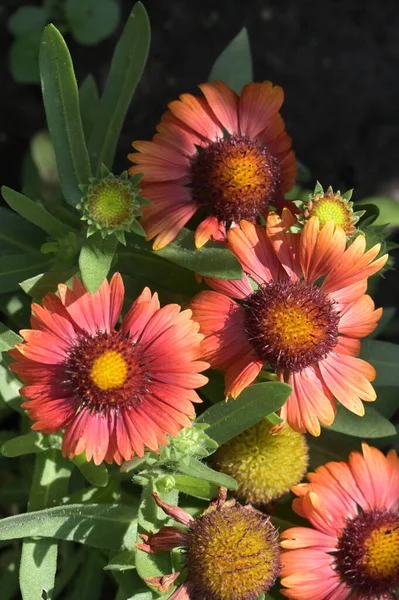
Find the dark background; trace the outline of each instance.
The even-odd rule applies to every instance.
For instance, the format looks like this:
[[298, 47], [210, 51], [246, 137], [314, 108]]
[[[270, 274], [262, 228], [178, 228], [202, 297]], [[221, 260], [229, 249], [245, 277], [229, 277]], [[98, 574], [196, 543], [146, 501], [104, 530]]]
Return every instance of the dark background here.
[[[341, 189], [355, 188], [355, 199], [383, 192], [399, 197], [399, 0], [220, 0], [145, 0], [152, 25], [152, 44], [147, 67], [130, 109], [120, 141], [115, 172], [123, 171], [128, 165], [126, 157], [133, 139], [150, 139], [167, 103], [183, 92], [195, 92], [197, 84], [207, 79], [213, 61], [244, 24], [248, 28], [253, 55], [255, 80], [269, 79], [283, 86], [287, 98], [282, 111], [298, 157], [311, 171], [313, 180], [319, 179], [324, 186], [332, 185]], [[19, 6], [38, 2], [3, 0], [0, 7], [0, 43], [1, 53], [0, 76], [0, 165], [1, 183], [18, 189], [21, 160], [31, 137], [45, 122], [39, 86], [17, 84], [12, 80], [7, 64], [7, 49], [12, 39], [5, 29], [8, 17]], [[83, 47], [68, 39], [79, 82], [89, 72], [93, 73], [100, 87], [104, 84], [113, 47], [117, 39], [117, 35], [95, 47]], [[124, 20], [134, 3], [130, 0], [120, 0]], [[398, 294], [395, 275], [389, 274], [390, 296]], [[383, 304], [395, 304], [395, 297], [386, 299]]]

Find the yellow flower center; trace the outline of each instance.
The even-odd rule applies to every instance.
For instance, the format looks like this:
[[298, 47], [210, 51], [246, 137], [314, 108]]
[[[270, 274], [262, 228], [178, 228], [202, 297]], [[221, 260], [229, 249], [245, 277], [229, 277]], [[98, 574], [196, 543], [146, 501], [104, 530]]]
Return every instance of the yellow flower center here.
[[88, 213], [92, 220], [104, 226], [111, 227], [118, 227], [130, 219], [132, 214], [133, 197], [131, 191], [122, 182], [112, 179], [102, 181], [95, 186], [88, 194]]
[[354, 215], [351, 203], [347, 202], [339, 193], [329, 191], [324, 194], [316, 194], [313, 199], [308, 204], [307, 217], [316, 216], [319, 220], [321, 229], [330, 221], [333, 220], [336, 226], [341, 227], [348, 235], [352, 234], [355, 228], [354, 219]]
[[274, 367], [299, 371], [325, 357], [337, 343], [339, 316], [334, 309], [333, 304], [321, 288], [300, 282], [293, 283], [287, 279], [266, 284], [246, 300], [244, 306], [246, 313], [246, 329], [249, 340], [261, 358]]
[[277, 532], [266, 517], [237, 505], [236, 506], [213, 511], [198, 519], [190, 536], [190, 540], [187, 550], [187, 558], [190, 579], [193, 583], [198, 597], [209, 598], [216, 600], [234, 600], [238, 598], [256, 598], [272, 586], [280, 568]]
[[90, 376], [95, 385], [102, 390], [107, 390], [121, 386], [125, 382], [128, 370], [126, 362], [122, 355], [120, 353], [113, 351], [106, 351], [94, 361], [93, 365], [90, 372]]
[[267, 148], [252, 140], [242, 137], [233, 136], [213, 142], [194, 156], [191, 166], [191, 185], [193, 198], [198, 204], [205, 205], [211, 214], [216, 216], [221, 221], [237, 221], [241, 219], [254, 220], [259, 216], [265, 214], [270, 203], [279, 198], [281, 185], [281, 171], [279, 161], [271, 155]]
[[274, 308], [267, 316], [264, 320], [264, 326], [270, 328], [279, 339], [281, 345], [291, 352], [295, 352], [304, 346], [309, 346], [319, 342], [325, 331], [316, 320], [316, 315], [312, 313], [304, 313], [301, 308], [293, 307], [289, 308], [282, 303]]
[[289, 492], [290, 488], [300, 482], [306, 470], [308, 462], [308, 450], [305, 436], [293, 431], [287, 424], [278, 435], [270, 435], [272, 426], [266, 418], [259, 422], [219, 448], [214, 456], [215, 462], [219, 470], [235, 478], [238, 484], [238, 495], [246, 501], [255, 504], [265, 504]]
[[352, 591], [356, 596], [365, 600], [373, 600], [377, 598], [383, 598], [394, 597], [395, 590], [399, 589], [399, 511], [373, 509], [361, 512], [356, 517], [348, 520], [338, 540], [335, 556], [335, 568], [342, 580]]
[[370, 536], [365, 543], [365, 552], [363, 564], [367, 571], [372, 572], [374, 576], [389, 577], [399, 573], [399, 522], [396, 527], [388, 526], [383, 526], [372, 532]]

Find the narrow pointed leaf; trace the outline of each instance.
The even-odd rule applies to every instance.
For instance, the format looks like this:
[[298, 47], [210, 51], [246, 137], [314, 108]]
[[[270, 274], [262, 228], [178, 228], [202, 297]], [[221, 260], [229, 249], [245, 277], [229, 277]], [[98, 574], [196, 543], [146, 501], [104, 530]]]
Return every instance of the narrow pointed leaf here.
[[65, 225], [51, 214], [43, 207], [26, 196], [8, 187], [4, 186], [0, 189], [4, 199], [10, 207], [27, 220], [33, 224], [40, 228], [54, 238], [59, 239], [69, 234], [70, 228]]
[[112, 170], [115, 151], [124, 119], [132, 97], [140, 78], [147, 60], [150, 41], [150, 27], [147, 13], [141, 2], [137, 2], [132, 11], [125, 26], [124, 30], [115, 50], [106, 84], [96, 116], [96, 121], [90, 138], [89, 149], [94, 173], [98, 174], [102, 163]]
[[205, 464], [194, 458], [191, 458], [188, 465], [186, 465], [182, 462], [176, 468], [182, 473], [213, 484], [217, 486], [222, 486], [232, 490], [236, 490], [238, 486], [236, 480], [232, 477], [223, 473], [214, 470]]
[[136, 531], [137, 507], [131, 505], [113, 504], [75, 504], [56, 507], [38, 511], [17, 515], [5, 518], [0, 521], [0, 541], [38, 536], [77, 542], [95, 547], [113, 550], [122, 550], [125, 546], [130, 548], [134, 546], [136, 539]]
[[348, 435], [361, 438], [382, 438], [391, 436], [396, 434], [395, 426], [385, 417], [379, 413], [370, 405], [365, 404], [365, 415], [361, 417], [354, 414], [341, 405], [337, 405], [337, 414], [333, 423], [328, 429], [334, 431]]
[[79, 106], [78, 90], [70, 54], [66, 44], [61, 34], [51, 23], [45, 28], [42, 38], [39, 58], [39, 62], [43, 97], [47, 120], [56, 155], [61, 188], [66, 200], [74, 206], [78, 203], [82, 195], [78, 184], [87, 184], [91, 174], [90, 164], [84, 136]]
[[209, 77], [209, 81], [218, 80], [224, 81], [228, 85], [239, 95], [243, 86], [253, 81], [253, 75], [251, 51], [247, 29], [244, 27], [217, 58], [213, 66]]
[[206, 430], [207, 435], [214, 439], [219, 445], [223, 444], [243, 431], [254, 425], [269, 414], [278, 410], [284, 404], [291, 392], [291, 387], [284, 383], [276, 382], [270, 382], [266, 383], [259, 383], [248, 387], [235, 399], [230, 400], [227, 402], [219, 402], [208, 409], [197, 418], [197, 423], [207, 423], [211, 426]]
[[14, 345], [23, 341], [22, 337], [21, 337], [13, 331], [5, 326], [1, 321], [0, 324], [0, 352], [5, 352], [12, 349]]
[[111, 235], [103, 239], [99, 232], [86, 239], [81, 251], [79, 259], [79, 266], [83, 282], [89, 292], [93, 294], [97, 291], [101, 284], [107, 276], [111, 267], [113, 256], [114, 258], [117, 242], [115, 236]]
[[208, 242], [204, 247], [197, 249], [194, 243], [194, 235], [192, 231], [184, 228], [173, 242], [163, 249], [155, 251], [156, 254], [172, 262], [195, 272], [203, 276], [234, 280], [242, 278], [243, 274], [241, 266], [237, 258], [228, 250], [218, 243]]

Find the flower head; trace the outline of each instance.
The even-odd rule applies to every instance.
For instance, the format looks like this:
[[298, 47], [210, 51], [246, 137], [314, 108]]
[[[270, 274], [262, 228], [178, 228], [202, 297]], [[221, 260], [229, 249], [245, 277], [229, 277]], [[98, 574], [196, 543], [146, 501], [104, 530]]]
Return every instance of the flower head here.
[[[165, 527], [155, 534], [142, 535], [145, 544], [136, 544], [140, 549], [151, 553], [183, 546], [185, 553], [185, 563], [188, 573], [188, 577], [181, 587], [171, 596], [170, 600], [186, 599], [225, 600], [254, 600], [271, 587], [280, 571], [280, 564], [277, 532], [267, 517], [258, 512], [231, 501], [226, 502], [221, 497], [201, 516], [194, 519], [183, 510], [162, 502], [158, 496], [154, 494], [155, 501], [166, 513], [189, 528], [184, 531], [175, 527]], [[167, 578], [174, 577], [173, 582], [181, 573], [177, 573], [172, 576], [153, 578], [146, 580], [163, 591], [170, 589], [172, 582]]]
[[350, 190], [341, 195], [341, 191], [334, 192], [330, 185], [326, 192], [318, 181], [312, 194], [307, 201], [298, 201], [294, 203], [300, 208], [301, 213], [298, 217], [299, 222], [303, 224], [307, 220], [313, 216], [319, 218], [320, 228], [324, 227], [330, 220], [334, 221], [335, 225], [341, 227], [349, 238], [355, 233], [357, 223], [365, 211], [354, 212], [351, 200], [353, 190]]
[[347, 249], [346, 233], [331, 220], [321, 229], [318, 217], [310, 217], [300, 234], [289, 231], [296, 221], [288, 209], [284, 209], [281, 217], [273, 213], [268, 216], [266, 228], [243, 221], [228, 232], [228, 246], [241, 262], [245, 275], [241, 281], [205, 279], [215, 291], [203, 291], [192, 300], [193, 318], [198, 321], [205, 338], [202, 344], [204, 355], [213, 368], [225, 370], [226, 396], [236, 397], [245, 387], [253, 383], [265, 363], [277, 373], [279, 379], [291, 384], [293, 391], [279, 414], [296, 431], [320, 434], [320, 423], [330, 426], [335, 416], [335, 398], [356, 415], [364, 415], [363, 401], [374, 401], [375, 393], [370, 383], [375, 377], [375, 368], [359, 358], [360, 344], [359, 339], [374, 331], [383, 309], [375, 310], [371, 297], [365, 294], [368, 277], [377, 272], [386, 263], [387, 255], [376, 259], [380, 249], [379, 244], [365, 252], [365, 236], [358, 236]]
[[151, 142], [138, 141], [132, 145], [138, 152], [129, 155], [129, 159], [136, 164], [128, 172], [133, 175], [143, 173], [143, 195], [153, 203], [144, 209], [141, 222], [150, 240], [155, 237], [154, 248], [159, 249], [171, 242], [192, 216], [200, 209], [207, 215], [195, 232], [195, 243], [199, 248], [210, 239], [221, 241], [225, 239], [227, 228], [242, 219], [254, 222], [266, 214], [270, 205], [280, 210], [284, 203], [283, 196], [294, 184], [296, 173], [295, 157], [279, 111], [283, 102], [283, 89], [268, 82], [247, 84], [243, 89], [240, 97], [221, 81], [199, 85], [205, 97], [201, 98], [186, 94], [169, 104], [169, 109], [158, 126], [158, 132]]
[[135, 455], [143, 456], [145, 447], [157, 452], [160, 444], [167, 444], [165, 434], [175, 436], [182, 427], [190, 426], [190, 420], [195, 414], [192, 402], [201, 402], [194, 389], [205, 384], [208, 378], [198, 373], [209, 365], [199, 360], [202, 335], [198, 333], [198, 326], [191, 318], [191, 310], [180, 311], [180, 306], [173, 304], [160, 308], [158, 297], [146, 288], [129, 309], [119, 328], [115, 327], [121, 312], [124, 294], [123, 282], [119, 274], [115, 274], [109, 284], [106, 280], [94, 295], [89, 294], [79, 279], [74, 278], [72, 290], [65, 285], [58, 285], [59, 296], [47, 293], [41, 305], [33, 304], [32, 329], [20, 331], [25, 341], [9, 353], [17, 360], [10, 366], [25, 384], [19, 393], [29, 400], [22, 405], [35, 422], [32, 428], [49, 434], [64, 429], [63, 454], [70, 458], [85, 451], [87, 460], [93, 459], [95, 463], [129, 460]]
[[214, 455], [214, 461], [219, 470], [235, 478], [238, 484], [238, 496], [247, 503], [258, 504], [265, 504], [280, 497], [289, 492], [290, 488], [301, 481], [306, 471], [308, 463], [308, 449], [305, 436], [294, 431], [287, 425], [279, 435], [271, 435], [272, 425], [266, 418], [220, 447]]
[[82, 219], [88, 222], [87, 236], [90, 236], [99, 230], [103, 238], [114, 233], [121, 243], [125, 244], [125, 232], [132, 231], [141, 232], [141, 227], [136, 220], [141, 214], [141, 205], [149, 203], [139, 196], [140, 189], [136, 187], [140, 177], [129, 179], [126, 172], [117, 177], [108, 172], [100, 180], [92, 179], [89, 185], [80, 186], [85, 193], [77, 207], [82, 213]]
[[387, 600], [395, 597], [394, 593], [399, 587], [399, 459], [395, 451], [391, 450], [386, 457], [378, 450], [363, 443], [363, 453], [355, 452], [350, 455], [348, 463], [330, 462], [308, 475], [309, 483], [296, 486], [292, 489], [298, 497], [293, 504], [294, 511], [311, 522], [312, 528], [299, 527], [288, 529], [282, 533], [283, 559], [282, 585], [288, 588], [281, 592], [288, 597], [297, 600], [309, 599], [318, 600], [336, 599], [343, 600]]

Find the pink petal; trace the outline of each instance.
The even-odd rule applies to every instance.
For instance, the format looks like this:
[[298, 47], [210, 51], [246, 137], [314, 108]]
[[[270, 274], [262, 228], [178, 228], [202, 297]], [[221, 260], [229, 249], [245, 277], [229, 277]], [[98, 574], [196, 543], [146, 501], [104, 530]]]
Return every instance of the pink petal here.
[[271, 82], [267, 81], [262, 83], [252, 83], [245, 85], [241, 93], [239, 105], [239, 119], [241, 134], [248, 137], [253, 138], [264, 129], [269, 119], [280, 110], [284, 99], [284, 94], [282, 88], [278, 86], [274, 86]]
[[213, 112], [221, 124], [230, 134], [234, 134], [238, 133], [238, 103], [239, 99], [236, 93], [221, 81], [214, 81], [211, 83], [201, 84], [199, 87], [205, 96], [208, 103]]

